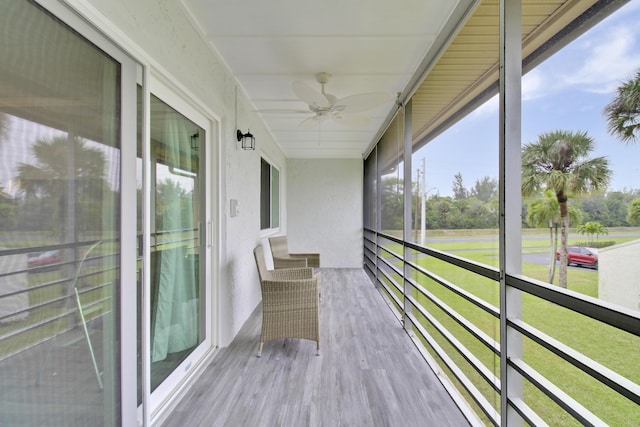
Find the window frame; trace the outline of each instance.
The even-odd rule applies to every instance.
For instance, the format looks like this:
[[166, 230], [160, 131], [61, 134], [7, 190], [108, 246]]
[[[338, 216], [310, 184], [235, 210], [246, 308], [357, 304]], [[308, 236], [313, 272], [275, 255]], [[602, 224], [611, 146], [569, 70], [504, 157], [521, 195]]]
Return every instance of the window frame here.
[[[260, 155], [260, 193], [259, 197], [260, 201], [260, 229], [261, 233], [271, 233], [280, 230], [281, 214], [280, 216], [281, 208], [281, 169], [277, 166], [265, 155]], [[266, 176], [263, 168], [266, 164], [269, 168], [268, 175], [269, 180], [268, 185], [263, 181]], [[268, 223], [266, 227], [264, 215], [267, 210], [269, 216]], [[274, 171], [276, 171], [277, 182], [274, 182]], [[268, 191], [268, 199], [264, 193], [265, 187]], [[277, 194], [275, 194], [274, 189], [277, 189]], [[267, 202], [269, 206], [264, 206]]]

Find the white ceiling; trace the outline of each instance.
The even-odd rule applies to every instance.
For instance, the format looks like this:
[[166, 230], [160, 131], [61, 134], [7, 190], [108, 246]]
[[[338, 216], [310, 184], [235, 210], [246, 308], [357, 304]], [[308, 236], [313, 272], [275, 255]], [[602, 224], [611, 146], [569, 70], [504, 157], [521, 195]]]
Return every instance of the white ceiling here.
[[324, 90], [340, 98], [361, 93], [386, 92], [390, 99], [382, 106], [360, 113], [373, 119], [370, 125], [363, 127], [349, 127], [323, 118], [319, 129], [301, 130], [297, 125], [304, 119], [312, 117], [313, 113], [259, 113], [270, 131], [289, 158], [361, 158], [394, 106], [397, 93], [405, 90], [426, 57], [439, 47], [434, 44], [439, 32], [450, 26], [449, 20], [459, 20], [460, 16], [453, 16], [459, 1], [427, 0], [263, 0], [182, 0], [185, 6], [233, 74], [256, 110], [286, 109], [308, 110], [308, 106], [297, 98], [292, 88], [293, 81], [301, 81], [320, 91], [321, 87], [314, 76], [320, 71], [333, 74]]

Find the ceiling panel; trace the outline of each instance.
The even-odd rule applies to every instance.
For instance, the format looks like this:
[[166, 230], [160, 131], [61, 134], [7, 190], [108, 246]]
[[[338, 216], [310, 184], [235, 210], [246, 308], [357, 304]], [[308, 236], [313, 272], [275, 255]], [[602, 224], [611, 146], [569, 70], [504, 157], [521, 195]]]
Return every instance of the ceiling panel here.
[[[301, 81], [319, 92], [321, 88], [315, 77], [318, 72], [331, 72], [331, 78], [325, 86], [326, 92], [340, 98], [361, 93], [382, 92], [388, 94], [388, 102], [362, 113], [373, 119], [369, 126], [352, 127], [337, 125], [330, 120], [323, 122], [321, 129], [299, 130], [298, 123], [313, 114], [259, 113], [267, 127], [289, 157], [337, 157], [362, 157], [387, 116], [394, 108], [396, 93], [404, 90], [425, 56], [432, 49], [435, 38], [450, 19], [461, 19], [453, 13], [460, 1], [410, 0], [327, 0], [320, 2], [305, 0], [273, 0], [260, 2], [245, 0], [182, 0], [186, 9], [230, 69], [243, 92], [248, 96], [254, 110], [293, 109], [309, 110], [309, 106], [298, 99], [292, 88], [293, 81]], [[317, 144], [301, 147], [296, 141], [311, 141]], [[467, 5], [473, 0], [462, 0]]]
[[[486, 94], [496, 84], [498, 73], [499, 0], [394, 0], [326, 0], [319, 2], [304, 0], [274, 0], [258, 2], [249, 0], [181, 0], [213, 47], [222, 57], [251, 103], [288, 157], [360, 157], [365, 154], [395, 110], [395, 96], [399, 92], [413, 93], [414, 140], [420, 145], [436, 134], [475, 97]], [[318, 129], [301, 130], [297, 125], [312, 114], [263, 111], [268, 110], [308, 110], [310, 106], [299, 100], [291, 86], [294, 81], [301, 81], [317, 91], [322, 89], [315, 76], [319, 71], [333, 74], [325, 86], [326, 92], [339, 98], [360, 93], [383, 91], [389, 95], [389, 102], [365, 112], [372, 118], [371, 126], [347, 127], [327, 121]], [[574, 20], [595, 4], [621, 3], [592, 0], [522, 0], [523, 54], [526, 58]]]

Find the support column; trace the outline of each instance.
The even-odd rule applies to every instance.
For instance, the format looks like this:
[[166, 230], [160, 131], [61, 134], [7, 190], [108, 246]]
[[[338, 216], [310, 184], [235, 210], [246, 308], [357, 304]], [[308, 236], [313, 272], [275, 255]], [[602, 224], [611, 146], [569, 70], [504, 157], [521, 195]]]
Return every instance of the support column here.
[[[411, 101], [409, 101], [405, 107], [400, 109], [397, 117], [401, 120], [402, 130], [403, 155], [404, 171], [403, 191], [404, 197], [404, 232], [403, 241], [408, 241], [411, 237], [411, 230], [413, 222], [411, 219], [412, 210], [412, 143], [411, 120]], [[405, 330], [410, 331], [411, 325], [407, 315], [411, 312], [411, 306], [408, 302], [406, 296], [412, 292], [412, 287], [405, 278], [411, 274], [410, 268], [405, 262], [403, 265], [403, 293], [404, 297], [403, 301], [404, 305], [403, 310], [403, 322]], [[405, 245], [403, 249], [403, 260], [411, 259]]]
[[522, 53], [521, 12], [521, 0], [500, 0], [500, 70], [499, 165], [500, 180], [499, 187], [500, 204], [499, 233], [500, 246], [499, 253], [500, 283], [500, 340], [501, 358], [500, 362], [501, 392], [501, 426], [521, 426], [524, 422], [515, 411], [508, 406], [508, 399], [523, 398], [523, 380], [519, 374], [507, 366], [508, 358], [522, 358], [522, 337], [515, 331], [507, 327], [507, 319], [520, 319], [522, 315], [522, 301], [521, 292], [506, 286], [506, 275], [520, 274], [522, 262], [521, 215], [521, 94]]

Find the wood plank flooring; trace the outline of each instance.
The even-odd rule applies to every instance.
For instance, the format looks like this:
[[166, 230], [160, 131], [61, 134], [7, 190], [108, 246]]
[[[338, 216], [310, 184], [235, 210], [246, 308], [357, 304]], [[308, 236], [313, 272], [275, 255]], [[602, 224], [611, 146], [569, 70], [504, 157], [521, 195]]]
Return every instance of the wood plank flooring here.
[[315, 342], [295, 339], [277, 340], [265, 343], [262, 358], [256, 358], [261, 319], [260, 306], [252, 315], [231, 345], [220, 352], [164, 423], [163, 427], [186, 426], [445, 426], [469, 426], [467, 422], [421, 356], [362, 269], [322, 269], [321, 334], [321, 355], [316, 357]]

